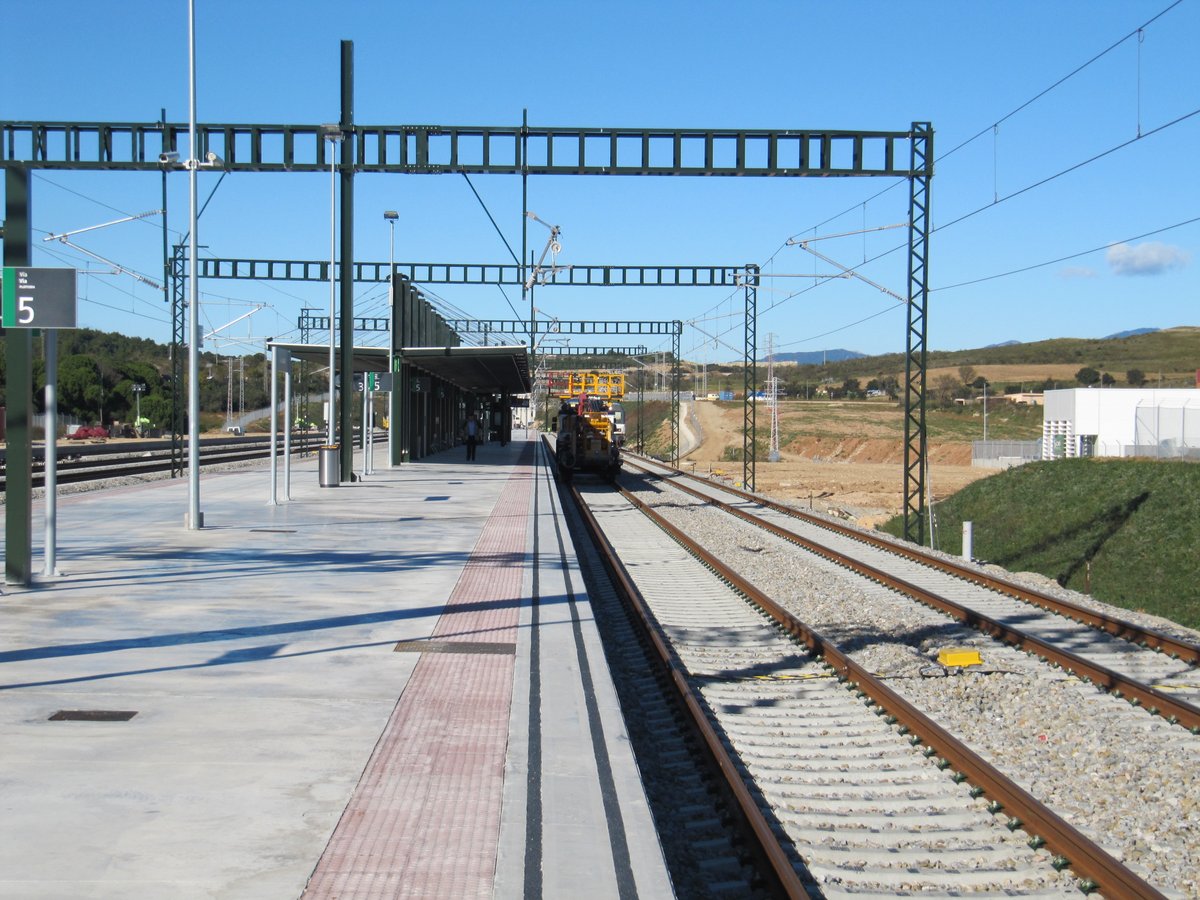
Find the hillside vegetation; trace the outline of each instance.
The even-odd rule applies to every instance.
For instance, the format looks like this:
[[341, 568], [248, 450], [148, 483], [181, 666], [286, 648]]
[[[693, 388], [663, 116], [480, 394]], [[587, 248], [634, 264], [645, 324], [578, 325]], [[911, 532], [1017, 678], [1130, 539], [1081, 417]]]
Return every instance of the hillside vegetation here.
[[[1013, 571], [1034, 571], [1110, 604], [1161, 616], [1192, 628], [1200, 628], [1200, 583], [1196, 579], [1197, 551], [1200, 546], [1200, 465], [1181, 461], [1073, 459], [1030, 463], [973, 483], [935, 506], [939, 550], [960, 554], [962, 521], [974, 522], [974, 557]], [[899, 517], [881, 528], [898, 537], [903, 530]]]
[[[1111, 374], [1118, 384], [1124, 384], [1127, 371], [1137, 369], [1144, 373], [1150, 386], [1157, 386], [1161, 374], [1163, 387], [1193, 387], [1195, 370], [1200, 369], [1200, 327], [1187, 326], [1168, 329], [1124, 338], [1102, 339], [1065, 338], [957, 351], [928, 351], [927, 370], [954, 369], [965, 366], [980, 367], [1057, 367], [1046, 370], [1045, 375], [1064, 380], [1058, 387], [1074, 387], [1073, 373], [1085, 366]], [[813, 365], [787, 366], [777, 373], [794, 393], [806, 382], [815, 384], [827, 378], [839, 382], [851, 378], [866, 382], [873, 378], [891, 376], [903, 380], [905, 360], [902, 352]], [[1006, 377], [997, 373], [995, 380]]]

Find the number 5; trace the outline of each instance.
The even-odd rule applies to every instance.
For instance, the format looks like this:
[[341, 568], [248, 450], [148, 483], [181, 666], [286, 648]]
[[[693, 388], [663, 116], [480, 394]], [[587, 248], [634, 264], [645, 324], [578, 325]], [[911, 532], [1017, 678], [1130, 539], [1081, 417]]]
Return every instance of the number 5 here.
[[33, 296], [19, 296], [17, 299], [17, 323], [20, 325], [27, 325], [33, 321], [35, 312], [32, 304], [33, 300]]

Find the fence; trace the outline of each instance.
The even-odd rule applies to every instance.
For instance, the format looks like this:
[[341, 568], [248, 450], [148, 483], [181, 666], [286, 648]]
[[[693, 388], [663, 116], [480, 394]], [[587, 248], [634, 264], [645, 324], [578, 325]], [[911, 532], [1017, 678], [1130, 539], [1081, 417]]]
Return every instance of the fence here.
[[1135, 414], [1135, 426], [1134, 445], [1128, 448], [1128, 455], [1168, 459], [1175, 458], [1200, 459], [1200, 408], [1188, 400], [1177, 405], [1155, 404], [1139, 404]]
[[972, 441], [972, 466], [979, 467], [1005, 469], [1042, 458], [1042, 440], [1029, 441]]
[[[57, 424], [57, 434], [64, 435], [67, 433], [69, 426], [81, 424], [75, 416], [59, 413], [56, 418]], [[35, 414], [31, 416], [31, 428], [35, 431], [39, 432], [44, 435], [46, 432], [46, 426], [47, 414]]]

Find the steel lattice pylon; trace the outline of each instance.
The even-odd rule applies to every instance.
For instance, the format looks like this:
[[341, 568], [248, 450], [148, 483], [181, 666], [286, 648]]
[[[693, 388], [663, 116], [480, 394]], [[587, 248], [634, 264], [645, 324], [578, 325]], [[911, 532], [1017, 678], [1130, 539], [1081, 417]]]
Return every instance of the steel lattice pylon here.
[[929, 123], [914, 123], [911, 155], [909, 253], [905, 407], [904, 486], [904, 525], [905, 539], [924, 544], [922, 512], [925, 502], [925, 464], [927, 448], [925, 412], [927, 348], [928, 261], [930, 184], [933, 167], [933, 132]]
[[754, 264], [746, 264], [743, 280], [745, 297], [744, 404], [743, 450], [743, 485], [746, 491], [755, 491], [756, 467], [756, 403], [754, 397], [757, 388], [755, 361], [756, 356], [757, 296], [760, 268]]
[[182, 477], [184, 470], [184, 406], [180, 401], [185, 392], [184, 375], [186, 352], [185, 334], [186, 260], [186, 245], [176, 244], [171, 259], [172, 333], [170, 353], [172, 393], [171, 418], [171, 478]]

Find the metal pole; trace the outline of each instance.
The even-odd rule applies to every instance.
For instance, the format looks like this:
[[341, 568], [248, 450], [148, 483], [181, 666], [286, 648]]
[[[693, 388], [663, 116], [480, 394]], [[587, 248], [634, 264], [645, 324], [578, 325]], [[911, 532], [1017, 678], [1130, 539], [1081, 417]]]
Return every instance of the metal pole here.
[[292, 404], [292, 361], [290, 351], [285, 351], [284, 362], [284, 448], [284, 498], [290, 501], [290, 485], [292, 445], [291, 441], [293, 422], [291, 414]]
[[[522, 246], [521, 253], [522, 269], [520, 274], [523, 294], [527, 292], [525, 286], [528, 281], [528, 274], [524, 267], [527, 256], [528, 198], [527, 190], [528, 176], [527, 156], [528, 128], [528, 110], [523, 108], [521, 139], [520, 143], [522, 183]], [[530, 359], [529, 364], [531, 373], [536, 373], [536, 359], [535, 314], [531, 288], [529, 292], [530, 315], [529, 346]]]
[[[394, 246], [395, 224], [399, 214], [394, 211], [385, 211], [384, 216], [390, 226], [389, 259], [389, 283], [388, 366], [389, 380], [395, 382], [395, 306], [396, 302], [395, 281]], [[397, 463], [395, 451], [396, 447], [395, 404], [396, 386], [392, 382], [387, 399], [388, 423], [388, 468], [393, 467]]]
[[[354, 286], [353, 213], [353, 157], [354, 149], [352, 141], [354, 125], [353, 106], [353, 41], [343, 40], [340, 45], [341, 79], [341, 116], [339, 122], [339, 133], [341, 137], [339, 172], [340, 176], [340, 256], [341, 262], [339, 303], [341, 319], [340, 326], [340, 370], [344, 381], [352, 376], [354, 368], [353, 295]], [[339, 430], [342, 437], [339, 454], [341, 480], [351, 481], [353, 466], [352, 425], [352, 394], [344, 386], [339, 407]]]
[[200, 404], [198, 379], [200, 343], [198, 292], [197, 231], [198, 223], [197, 200], [197, 168], [199, 161], [199, 150], [197, 145], [196, 116], [195, 0], [189, 0], [189, 139], [190, 157], [188, 165], [189, 174], [190, 221], [189, 244], [189, 301], [188, 410], [189, 508], [185, 526], [190, 530], [197, 530], [203, 527], [203, 516], [200, 510], [199, 465]]
[[983, 439], [986, 443], [988, 439], [988, 423], [987, 418], [988, 414], [987, 395], [987, 389], [988, 385], [985, 379], [983, 386]]
[[44, 336], [45, 352], [45, 416], [44, 443], [45, 515], [45, 545], [43, 574], [48, 577], [57, 575], [56, 558], [57, 490], [57, 330], [47, 329]]
[[328, 385], [327, 446], [332, 447], [336, 441], [335, 375], [336, 370], [335, 347], [336, 281], [336, 244], [337, 240], [336, 219], [336, 159], [331, 151], [331, 238], [330, 273], [329, 330], [329, 364]]
[[276, 484], [277, 480], [277, 439], [278, 417], [278, 365], [280, 348], [272, 346], [271, 359], [271, 379], [270, 402], [271, 407], [269, 419], [270, 437], [270, 488], [269, 505], [278, 505]]
[[[5, 527], [5, 584], [29, 587], [32, 577], [32, 446], [29, 426], [32, 408], [32, 330], [11, 328], [4, 335], [7, 367], [6, 402], [6, 431], [7, 437]], [[31, 263], [30, 172], [26, 166], [10, 166], [5, 169], [5, 208], [3, 262], [4, 266], [26, 266]]]
[[[364, 480], [368, 472], [368, 434], [369, 430], [368, 421], [368, 410], [370, 399], [370, 392], [364, 383], [362, 412], [361, 421], [362, 476]], [[364, 382], [369, 373], [364, 372]]]

